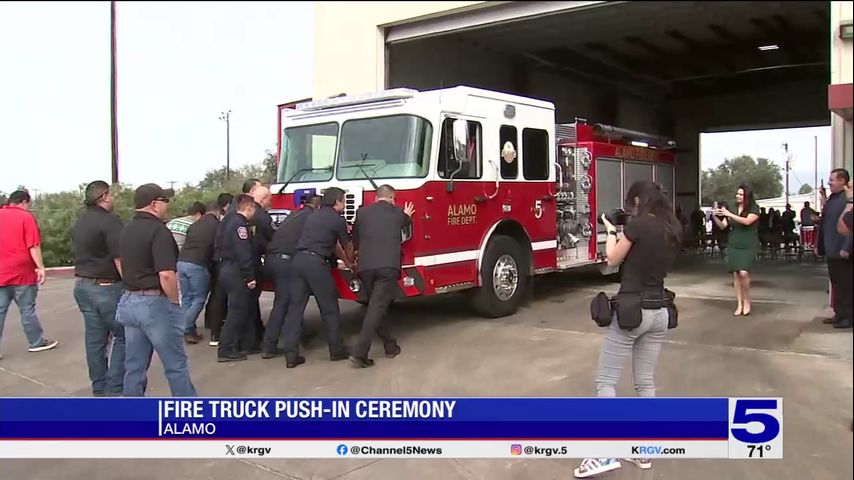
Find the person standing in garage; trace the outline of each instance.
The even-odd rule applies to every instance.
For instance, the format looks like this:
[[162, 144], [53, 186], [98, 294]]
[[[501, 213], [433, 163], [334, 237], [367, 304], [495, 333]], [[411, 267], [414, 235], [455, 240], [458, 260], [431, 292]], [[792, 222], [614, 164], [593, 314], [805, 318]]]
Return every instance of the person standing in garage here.
[[727, 262], [729, 269], [733, 276], [733, 283], [737, 301], [737, 306], [734, 316], [750, 315], [752, 306], [750, 300], [750, 271], [759, 250], [758, 224], [760, 211], [754, 200], [753, 191], [748, 185], [742, 184], [736, 191], [736, 212], [734, 213], [725, 208], [714, 209], [714, 221], [722, 229], [730, 229], [727, 242]]
[[850, 235], [840, 235], [837, 226], [838, 219], [844, 212], [847, 202], [845, 190], [850, 178], [849, 172], [842, 168], [833, 170], [830, 174], [829, 183], [831, 194], [827, 199], [823, 208], [816, 247], [817, 254], [826, 257], [832, 292], [834, 317], [827, 319], [824, 323], [832, 323], [835, 328], [852, 328], [852, 277], [854, 273], [852, 269], [852, 239]]
[[368, 355], [374, 335], [379, 336], [383, 343], [386, 356], [392, 358], [400, 353], [400, 348], [395, 340], [390, 334], [383, 320], [395, 292], [401, 269], [401, 229], [411, 224], [415, 206], [408, 201], [402, 209], [395, 206], [395, 190], [389, 185], [382, 185], [376, 189], [377, 201], [373, 204], [359, 209], [353, 229], [353, 242], [358, 255], [357, 272], [368, 299], [368, 306], [363, 322], [360, 335], [349, 359], [356, 367], [363, 368], [374, 366], [374, 361]]

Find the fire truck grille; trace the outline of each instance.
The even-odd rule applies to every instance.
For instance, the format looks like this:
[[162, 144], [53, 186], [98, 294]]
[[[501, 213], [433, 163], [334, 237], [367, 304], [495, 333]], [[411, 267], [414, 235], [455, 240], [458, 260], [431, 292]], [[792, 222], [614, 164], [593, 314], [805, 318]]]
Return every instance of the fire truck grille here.
[[345, 193], [345, 208], [343, 214], [345, 219], [348, 223], [352, 223], [355, 221], [356, 211], [358, 207], [356, 203], [356, 198], [354, 194], [350, 193]]
[[555, 129], [556, 137], [561, 141], [572, 142], [576, 142], [577, 139], [576, 128], [575, 124], [556, 124]]
[[[356, 212], [361, 205], [360, 202], [362, 194], [361, 190], [356, 193], [345, 191], [345, 196], [344, 200], [345, 204], [345, 209], [340, 213], [350, 225], [355, 222]], [[327, 189], [321, 189], [321, 196], [325, 191]]]

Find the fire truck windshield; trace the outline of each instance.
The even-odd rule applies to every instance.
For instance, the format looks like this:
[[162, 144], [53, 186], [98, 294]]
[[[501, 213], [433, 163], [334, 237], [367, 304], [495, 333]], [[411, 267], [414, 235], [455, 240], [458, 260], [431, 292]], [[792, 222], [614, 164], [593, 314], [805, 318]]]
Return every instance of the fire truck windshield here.
[[432, 125], [425, 119], [411, 115], [395, 115], [383, 117], [348, 120], [341, 127], [340, 145], [336, 177], [340, 180], [352, 180], [425, 177], [428, 172], [432, 138]]
[[282, 148], [277, 177], [279, 183], [286, 182], [290, 180], [296, 182], [329, 181], [332, 177], [332, 168], [334, 161], [336, 144], [338, 137], [338, 124], [333, 122], [314, 125], [286, 128], [283, 135]]

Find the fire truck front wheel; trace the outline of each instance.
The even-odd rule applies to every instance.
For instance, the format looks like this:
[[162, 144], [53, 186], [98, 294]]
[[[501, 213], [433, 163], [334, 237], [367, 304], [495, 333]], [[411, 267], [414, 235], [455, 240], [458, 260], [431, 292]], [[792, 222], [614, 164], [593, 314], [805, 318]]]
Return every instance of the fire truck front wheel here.
[[475, 291], [473, 301], [475, 310], [483, 317], [496, 318], [510, 315], [516, 312], [523, 301], [529, 282], [529, 269], [527, 256], [520, 243], [508, 236], [498, 235], [490, 240], [485, 252], [481, 265], [481, 272], [482, 286]]

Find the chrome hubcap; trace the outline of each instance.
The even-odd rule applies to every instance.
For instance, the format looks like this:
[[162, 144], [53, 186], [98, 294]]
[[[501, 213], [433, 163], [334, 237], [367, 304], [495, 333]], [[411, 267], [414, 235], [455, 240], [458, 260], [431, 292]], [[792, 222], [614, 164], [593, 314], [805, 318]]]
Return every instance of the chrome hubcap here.
[[496, 263], [493, 272], [493, 287], [496, 295], [500, 300], [505, 301], [509, 300], [515, 292], [518, 286], [519, 277], [516, 263], [512, 256], [508, 255], [502, 255]]

